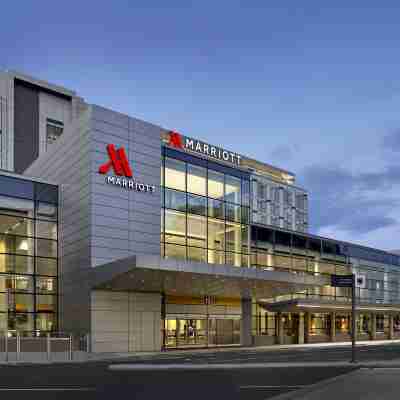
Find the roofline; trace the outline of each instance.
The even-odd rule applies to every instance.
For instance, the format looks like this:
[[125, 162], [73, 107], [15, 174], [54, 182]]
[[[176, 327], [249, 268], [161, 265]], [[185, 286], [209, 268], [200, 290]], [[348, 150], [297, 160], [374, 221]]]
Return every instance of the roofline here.
[[[295, 234], [300, 236], [304, 236], [319, 239], [336, 242], [344, 245], [355, 246], [366, 249], [371, 250], [392, 256], [400, 258], [399, 254], [392, 253], [388, 251], [376, 248], [345, 241], [326, 237], [313, 234], [305, 232], [290, 230], [278, 227], [271, 225], [266, 225], [259, 223], [251, 223], [250, 226], [258, 226], [258, 227], [270, 229]], [[351, 257], [353, 256], [348, 256]]]
[[57, 85], [44, 80], [39, 79], [34, 77], [20, 72], [15, 70], [7, 70], [5, 71], [11, 78], [27, 82], [32, 85], [38, 86], [47, 90], [51, 92], [55, 92], [63, 95], [69, 97], [77, 97], [77, 93], [74, 91], [66, 88], [62, 86]]

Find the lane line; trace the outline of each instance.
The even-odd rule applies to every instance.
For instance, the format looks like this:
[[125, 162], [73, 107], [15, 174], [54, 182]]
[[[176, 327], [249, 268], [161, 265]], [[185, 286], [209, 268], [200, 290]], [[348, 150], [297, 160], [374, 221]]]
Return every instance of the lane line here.
[[307, 387], [309, 385], [247, 385], [243, 386], [240, 386], [239, 389], [298, 389]]
[[3, 391], [90, 391], [97, 390], [94, 388], [0, 388], [0, 392]]

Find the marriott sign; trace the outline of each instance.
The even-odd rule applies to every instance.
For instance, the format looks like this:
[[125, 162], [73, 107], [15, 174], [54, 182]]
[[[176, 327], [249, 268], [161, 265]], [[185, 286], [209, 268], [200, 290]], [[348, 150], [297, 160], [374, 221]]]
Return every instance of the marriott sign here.
[[202, 154], [211, 158], [237, 165], [240, 165], [241, 160], [241, 156], [239, 154], [225, 150], [216, 146], [211, 145], [195, 139], [187, 137], [171, 130], [168, 134], [169, 138], [167, 142], [169, 146]]
[[108, 144], [106, 148], [108, 154], [109, 160], [100, 166], [98, 172], [104, 175], [108, 174], [111, 169], [118, 176], [106, 176], [105, 181], [108, 184], [117, 186], [129, 190], [134, 190], [140, 192], [155, 193], [155, 185], [151, 185], [139, 182], [136, 181], [133, 177], [133, 173], [128, 160], [124, 147], [117, 149], [114, 144]]

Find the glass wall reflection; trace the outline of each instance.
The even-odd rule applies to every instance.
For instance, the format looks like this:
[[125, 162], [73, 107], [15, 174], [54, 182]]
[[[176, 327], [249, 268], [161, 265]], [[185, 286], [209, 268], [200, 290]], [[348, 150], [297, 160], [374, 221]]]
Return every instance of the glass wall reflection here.
[[34, 332], [40, 330], [57, 330], [57, 302], [58, 288], [57, 275], [58, 245], [57, 212], [58, 192], [57, 187], [15, 178], [0, 176], [0, 330], [17, 330]]
[[202, 166], [186, 161], [165, 157], [163, 165], [163, 198], [161, 247], [162, 253], [166, 258], [181, 258], [196, 261], [220, 264], [230, 264], [236, 266], [249, 266], [248, 226], [249, 220], [249, 176], [240, 177], [229, 175], [230, 168], [224, 168], [224, 172], [213, 169], [206, 161], [202, 160]]

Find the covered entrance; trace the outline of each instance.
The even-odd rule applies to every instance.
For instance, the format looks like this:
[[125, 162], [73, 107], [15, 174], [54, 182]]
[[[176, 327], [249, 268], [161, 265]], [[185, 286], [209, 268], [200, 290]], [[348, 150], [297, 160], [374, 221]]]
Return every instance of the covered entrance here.
[[252, 302], [265, 298], [272, 298], [285, 293], [294, 293], [316, 285], [321, 287], [327, 283], [325, 277], [293, 274], [281, 271], [268, 271], [252, 268], [239, 268], [228, 265], [218, 265], [163, 258], [158, 256], [133, 256], [89, 269], [86, 279], [92, 293], [90, 308], [92, 351], [155, 351], [160, 349], [241, 345], [250, 346], [254, 344], [252, 327], [253, 323], [252, 310]]
[[211, 318], [207, 319], [201, 318], [187, 318], [183, 319], [167, 317], [165, 321], [166, 339], [165, 347], [168, 349], [177, 348], [209, 347], [236, 345], [240, 345], [240, 316], [236, 318]]
[[240, 299], [212, 296], [192, 297], [167, 295], [166, 300], [165, 333], [165, 343], [164, 347], [167, 349], [175, 348], [208, 347], [236, 345], [240, 345], [241, 309], [241, 304]]
[[[266, 313], [264, 318], [268, 319], [273, 314], [277, 323], [275, 328], [276, 343], [286, 344], [289, 336], [299, 343], [343, 342], [351, 340], [351, 306], [349, 302], [315, 300], [311, 299], [294, 299], [294, 300], [272, 303], [259, 304], [264, 308]], [[387, 340], [400, 338], [400, 305], [394, 305], [361, 303], [356, 306], [356, 334], [357, 340]], [[257, 332], [258, 336], [264, 334], [262, 327]], [[274, 334], [274, 332], [267, 331], [268, 334]], [[289, 323], [290, 319], [294, 323]]]

